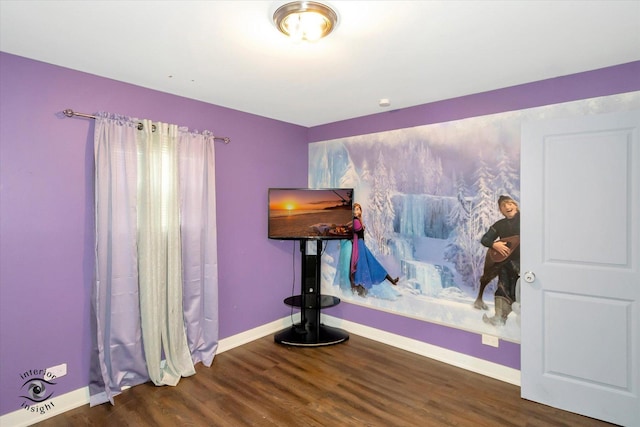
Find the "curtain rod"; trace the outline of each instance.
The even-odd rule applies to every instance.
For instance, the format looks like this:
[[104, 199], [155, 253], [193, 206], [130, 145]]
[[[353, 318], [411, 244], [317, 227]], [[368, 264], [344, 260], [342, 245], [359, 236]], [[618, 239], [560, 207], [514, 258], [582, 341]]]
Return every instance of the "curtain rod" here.
[[[65, 109], [64, 111], [63, 109], [63, 114], [67, 117], [73, 117], [75, 116], [88, 118], [92, 119], [96, 119], [96, 116], [88, 114], [75, 112], [71, 109]], [[220, 140], [224, 142], [225, 144], [229, 144], [230, 142], [230, 138], [228, 137], [223, 137], [213, 136], [214, 141], [215, 140]], [[142, 123], [138, 123], [138, 129], [141, 130], [142, 128]], [[152, 130], [155, 130], [155, 126], [154, 124], [154, 129]]]

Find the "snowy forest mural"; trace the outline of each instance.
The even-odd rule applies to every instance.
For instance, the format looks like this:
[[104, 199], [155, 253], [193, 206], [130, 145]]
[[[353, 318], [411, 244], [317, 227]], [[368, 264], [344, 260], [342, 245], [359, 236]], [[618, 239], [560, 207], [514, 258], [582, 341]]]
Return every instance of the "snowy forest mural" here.
[[495, 280], [484, 290], [484, 301], [489, 307], [487, 311], [473, 308], [487, 249], [480, 244], [480, 238], [494, 222], [501, 218], [497, 203], [499, 195], [506, 194], [520, 202], [520, 128], [524, 121], [569, 117], [640, 108], [640, 91], [624, 94], [471, 118], [455, 121], [313, 143], [309, 145], [309, 188], [355, 188], [354, 201], [362, 205], [366, 244], [392, 277], [401, 277], [395, 287], [387, 281], [373, 287], [365, 297], [351, 291], [345, 254], [350, 254], [351, 241], [327, 241], [322, 256], [322, 293], [338, 296], [344, 301], [480, 333], [492, 334], [514, 342], [520, 342], [519, 300], [503, 326], [493, 326], [482, 321], [483, 312], [492, 317]]

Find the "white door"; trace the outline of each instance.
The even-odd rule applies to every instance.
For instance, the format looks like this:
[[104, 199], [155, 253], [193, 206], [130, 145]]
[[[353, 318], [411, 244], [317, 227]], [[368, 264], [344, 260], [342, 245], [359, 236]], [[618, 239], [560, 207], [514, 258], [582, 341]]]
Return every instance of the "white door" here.
[[523, 398], [602, 420], [626, 426], [640, 426], [640, 111], [523, 124], [521, 160], [521, 352], [521, 394]]

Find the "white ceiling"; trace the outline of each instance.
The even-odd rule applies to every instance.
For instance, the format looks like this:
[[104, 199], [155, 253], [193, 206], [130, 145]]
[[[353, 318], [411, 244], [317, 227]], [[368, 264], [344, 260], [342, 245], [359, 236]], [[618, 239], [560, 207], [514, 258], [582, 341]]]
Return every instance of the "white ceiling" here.
[[[294, 44], [276, 31], [272, 18], [274, 10], [286, 1], [122, 1], [0, 0], [0, 50], [10, 53], [149, 88], [308, 127], [564, 75], [640, 60], [640, 0], [528, 1], [337, 1], [323, 2], [333, 7], [340, 17], [336, 30], [326, 38], [313, 44]], [[389, 98], [391, 106], [383, 109], [377, 104], [381, 98]]]

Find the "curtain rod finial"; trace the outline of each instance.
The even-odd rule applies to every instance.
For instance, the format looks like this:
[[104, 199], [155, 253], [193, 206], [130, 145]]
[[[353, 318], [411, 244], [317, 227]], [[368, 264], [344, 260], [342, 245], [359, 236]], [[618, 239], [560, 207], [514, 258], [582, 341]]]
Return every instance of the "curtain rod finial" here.
[[74, 111], [71, 109], [65, 109], [64, 111], [63, 109], [63, 114], [67, 117], [73, 117], [74, 115]]

